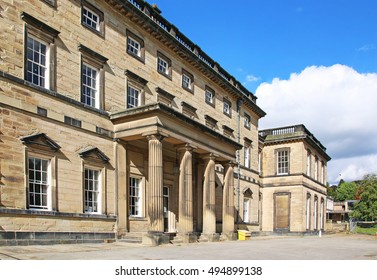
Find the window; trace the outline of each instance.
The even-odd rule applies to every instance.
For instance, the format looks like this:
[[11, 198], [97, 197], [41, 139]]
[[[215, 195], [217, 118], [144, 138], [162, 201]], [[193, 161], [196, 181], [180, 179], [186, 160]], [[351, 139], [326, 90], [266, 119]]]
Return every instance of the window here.
[[29, 156], [28, 161], [28, 200], [30, 209], [43, 209], [47, 210], [51, 209], [51, 201], [50, 178], [50, 160]]
[[100, 213], [100, 178], [100, 172], [101, 171], [92, 169], [86, 168], [85, 167], [84, 176], [84, 211], [87, 213]]
[[223, 113], [228, 116], [231, 116], [231, 104], [228, 100], [224, 99], [223, 104]]
[[279, 150], [277, 153], [277, 174], [280, 175], [284, 175], [289, 173], [289, 151], [287, 150]]
[[97, 109], [101, 109], [104, 105], [104, 67], [108, 59], [81, 44], [77, 47], [81, 53], [81, 102], [86, 105]]
[[92, 5], [84, 1], [83, 0], [82, 10], [82, 14], [81, 18], [83, 26], [84, 26], [93, 31], [102, 35], [103, 35], [104, 31], [104, 15], [102, 12]]
[[261, 176], [262, 170], [262, 154], [261, 150], [259, 150], [258, 155], [258, 172]]
[[215, 100], [214, 98], [215, 94], [214, 90], [213, 90], [208, 87], [207, 87], [205, 91], [205, 99], [206, 103], [212, 105], [210, 106], [214, 106], [215, 104]]
[[306, 230], [310, 230], [310, 224], [311, 208], [310, 210], [311, 205], [310, 200], [311, 202], [311, 197], [310, 193], [307, 193], [306, 202]]
[[49, 49], [47, 43], [41, 41], [30, 35], [27, 38], [27, 81], [31, 82], [36, 85], [46, 88], [49, 88], [49, 79], [48, 75], [49, 75], [48, 69], [49, 61], [49, 53], [48, 55]]
[[246, 113], [244, 113], [244, 127], [248, 129], [250, 129], [250, 124], [251, 120], [250, 116]]
[[129, 212], [130, 210], [130, 216], [139, 217], [143, 216], [142, 215], [142, 204], [141, 197], [142, 199], [141, 184], [141, 180], [136, 178], [130, 177], [129, 183], [130, 185], [130, 199], [129, 203], [130, 207]]
[[171, 60], [159, 52], [157, 54], [157, 71], [161, 74], [165, 76], [170, 79], [171, 79]]
[[77, 127], [81, 128], [82, 126], [82, 122], [79, 120], [68, 116], [64, 116], [64, 122], [67, 124]]
[[250, 221], [250, 199], [248, 198], [244, 198], [243, 207], [243, 219], [244, 223], [249, 223]]
[[194, 88], [193, 80], [194, 80], [193, 76], [189, 73], [187, 71], [183, 70], [182, 73], [182, 87], [187, 90], [191, 92], [193, 92]]
[[26, 13], [22, 12], [21, 17], [26, 23], [25, 32], [26, 30], [25, 54], [24, 79], [33, 84], [47, 89], [54, 90], [55, 88], [55, 77], [56, 69], [50, 65], [55, 65], [55, 54], [56, 50], [54, 42], [59, 33], [60, 32], [56, 30]]
[[318, 159], [319, 158], [315, 157], [314, 166], [314, 179], [317, 180], [318, 180]]
[[308, 149], [307, 156], [307, 175], [310, 176], [311, 176], [311, 153]]
[[246, 144], [244, 148], [244, 165], [246, 168], [250, 168], [250, 145], [248, 144]]
[[127, 53], [136, 58], [144, 62], [144, 44], [143, 40], [134, 34], [127, 30]]
[[138, 90], [131, 86], [128, 86], [127, 91], [127, 108], [134, 108], [140, 106], [140, 95], [139, 90]]
[[82, 89], [81, 102], [87, 105], [92, 107], [99, 108], [99, 77], [98, 79], [99, 70], [87, 64], [83, 64], [82, 67]]

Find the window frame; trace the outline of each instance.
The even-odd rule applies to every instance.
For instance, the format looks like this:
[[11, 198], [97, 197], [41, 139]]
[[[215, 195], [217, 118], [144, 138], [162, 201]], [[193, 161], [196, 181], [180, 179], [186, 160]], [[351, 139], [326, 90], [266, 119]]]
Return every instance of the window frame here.
[[[129, 201], [129, 216], [135, 218], [140, 218], [144, 217], [144, 213], [143, 208], [144, 207], [143, 200], [143, 189], [142, 185], [143, 179], [138, 176], [131, 175], [129, 178], [129, 187], [128, 192], [129, 190], [129, 197], [128, 195]], [[139, 205], [135, 205], [131, 202], [132, 198], [133, 198], [137, 199], [140, 204]], [[132, 194], [135, 193], [131, 191], [132, 188], [137, 188], [138, 190], [137, 196]], [[131, 180], [137, 181], [138, 182], [136, 187], [131, 185]], [[133, 214], [133, 213], [138, 210], [140, 212], [136, 214]], [[135, 208], [136, 206], [138, 209]]]
[[[251, 203], [251, 199], [247, 197], [244, 197], [243, 200], [243, 221], [245, 224], [249, 224], [251, 221], [250, 216], [251, 212], [250, 209]], [[246, 206], [248, 207], [245, 207]]]
[[[36, 86], [49, 90], [56, 90], [56, 50], [55, 41], [58, 36], [60, 32], [42, 22], [30, 15], [22, 11], [21, 15], [21, 19], [25, 22], [24, 43], [24, 80]], [[29, 60], [28, 59], [28, 42], [29, 38], [30, 38], [46, 46], [45, 74], [44, 81], [45, 81], [43, 86], [38, 83], [34, 83], [32, 79], [30, 81], [28, 78], [29, 69], [28, 64]]]
[[[133, 57], [144, 63], [145, 63], [145, 53], [144, 40], [130, 31], [131, 30], [127, 30], [126, 33], [126, 52]], [[131, 40], [139, 45], [138, 53], [133, 52], [135, 51], [130, 50], [130, 42]], [[136, 48], [133, 46], [131, 46], [132, 48]]]
[[[186, 90], [191, 93], [194, 93], [194, 76], [190, 73], [184, 69], [182, 69], [182, 73], [181, 84], [182, 88]], [[185, 78], [186, 76], [187, 80], [185, 82]]]
[[[86, 1], [82, 1], [81, 10], [81, 24], [86, 28], [101, 36], [102, 37], [104, 37], [104, 13], [94, 6]], [[98, 27], [94, 27], [91, 25], [85, 22], [85, 18], [89, 18], [84, 14], [85, 9], [86, 10], [98, 17], [98, 21], [97, 23]]]
[[[100, 69], [88, 63], [84, 62], [82, 63], [81, 74], [81, 102], [86, 105], [100, 110]], [[86, 79], [90, 79], [95, 81], [95, 83], [94, 87], [91, 85], [85, 83]], [[88, 70], [86, 71], [84, 69], [90, 69], [90, 73], [93, 73], [95, 70], [95, 77], [85, 75], [85, 73], [88, 73]], [[92, 104], [92, 102], [87, 103], [86, 101], [89, 97], [90, 100], [94, 99], [94, 104]], [[90, 93], [90, 95], [85, 94], [88, 90]], [[93, 93], [94, 90], [94, 96], [91, 96]]]
[[[53, 162], [52, 157], [36, 153], [28, 153], [27, 158], [26, 164], [27, 168], [27, 209], [39, 211], [51, 211], [52, 209], [52, 166]], [[30, 186], [33, 183], [31, 178], [30, 160], [32, 158], [38, 160], [47, 162], [47, 167], [45, 172], [46, 174], [46, 185], [45, 183], [46, 191], [46, 205], [42, 205], [42, 203], [38, 206], [34, 204], [33, 206], [31, 203], [32, 199], [31, 198], [31, 194], [37, 192], [32, 192]], [[41, 190], [38, 194], [42, 194]], [[39, 187], [42, 188], [42, 186]], [[43, 168], [43, 163], [42, 166]]]
[[243, 116], [244, 122], [244, 126], [245, 128], [250, 130], [251, 126], [251, 119], [250, 115], [245, 112], [244, 113], [244, 118]]
[[251, 145], [249, 143], [245, 143], [244, 148], [244, 167], [250, 169], [251, 167]]
[[[133, 85], [132, 83], [128, 83], [127, 86], [126, 106], [127, 109], [137, 108], [137, 107], [141, 106], [141, 90]], [[130, 94], [131, 90], [136, 93], [137, 93], [137, 99], [134, 96], [133, 99], [137, 100], [137, 102], [136, 106], [135, 104], [130, 104]], [[130, 106], [131, 105], [133, 106]]]
[[[228, 99], [224, 98], [223, 101], [223, 114], [224, 114], [229, 117], [231, 118], [232, 114], [230, 113], [232, 113], [231, 106], [232, 105], [230, 101]], [[228, 108], [228, 110], [225, 109]]]
[[[89, 214], [102, 214], [102, 172], [101, 168], [96, 167], [89, 165], [85, 165], [84, 167], [83, 184], [83, 201], [84, 213]], [[87, 180], [93, 180], [90, 178], [87, 179], [86, 174], [87, 176], [87, 171], [89, 171], [97, 174], [96, 179], [97, 184], [97, 188], [98, 189], [94, 190], [87, 189]], [[97, 203], [97, 208], [95, 212], [92, 208], [92, 211], [90, 211], [90, 206], [87, 206], [87, 201], [86, 197], [88, 192], [95, 193], [96, 195], [96, 200], [92, 200], [92, 202]]]
[[[276, 175], [289, 175], [290, 173], [290, 149], [288, 148], [285, 148], [281, 149], [277, 149], [276, 152]], [[286, 158], [286, 161], [282, 162], [281, 160], [283, 159]], [[286, 155], [281, 155], [281, 153], [286, 153]], [[281, 165], [285, 164], [284, 165], [284, 166]]]
[[[104, 108], [105, 98], [105, 72], [104, 68], [106, 64], [108, 59], [94, 51], [81, 44], [78, 47], [80, 54], [81, 58], [80, 73], [80, 102], [86, 106], [100, 110]], [[83, 79], [84, 73], [84, 67], [90, 68], [97, 71], [96, 84], [95, 104], [93, 106], [84, 102], [85, 101], [84, 96], [84, 77]]]
[[[172, 63], [170, 59], [163, 54], [161, 52], [157, 51], [157, 72], [169, 79], [171, 80], [172, 78]], [[160, 61], [162, 61], [166, 63], [166, 71], [164, 71], [160, 70]]]
[[[211, 88], [207, 86], [206, 85], [205, 92], [205, 102], [211, 106], [215, 108], [215, 91]], [[206, 93], [210, 93], [211, 95], [210, 101], [207, 97], [208, 95], [208, 94]]]

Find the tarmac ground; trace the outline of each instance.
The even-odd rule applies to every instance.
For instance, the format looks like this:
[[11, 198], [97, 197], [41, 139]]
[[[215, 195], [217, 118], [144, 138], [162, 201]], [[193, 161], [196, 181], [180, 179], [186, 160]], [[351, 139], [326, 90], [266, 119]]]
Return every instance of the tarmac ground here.
[[329, 235], [300, 237], [273, 236], [261, 237], [253, 237], [249, 240], [243, 241], [233, 241], [206, 243], [180, 244], [176, 245], [170, 244], [154, 247], [122, 242], [91, 244], [52, 245], [34, 246], [8, 246], [0, 247], [0, 260], [233, 260], [237, 259], [242, 260], [377, 260], [377, 236], [372, 236], [353, 234], [333, 234]]

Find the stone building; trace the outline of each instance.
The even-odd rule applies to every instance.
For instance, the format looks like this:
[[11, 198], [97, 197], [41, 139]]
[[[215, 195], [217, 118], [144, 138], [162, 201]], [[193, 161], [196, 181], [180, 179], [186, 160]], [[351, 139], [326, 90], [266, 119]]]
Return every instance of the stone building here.
[[0, 113], [0, 245], [14, 245], [92, 242], [122, 238], [142, 237], [144, 243], [157, 244], [173, 239], [180, 242], [211, 241], [235, 238], [236, 229], [247, 229], [255, 233], [294, 232], [315, 232], [323, 227], [323, 204], [326, 198], [326, 162], [330, 159], [324, 148], [303, 125], [258, 132], [258, 122], [266, 113], [257, 105], [255, 96], [174, 26], [161, 16], [161, 10], [141, 0], [2, 0], [0, 4]]

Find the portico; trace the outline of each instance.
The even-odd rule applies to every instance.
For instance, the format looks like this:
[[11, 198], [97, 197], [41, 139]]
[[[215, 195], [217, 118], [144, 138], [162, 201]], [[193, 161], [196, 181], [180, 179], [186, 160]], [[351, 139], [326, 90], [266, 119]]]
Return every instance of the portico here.
[[[158, 244], [170, 241], [166, 237], [166, 233], [176, 233], [175, 238], [185, 242], [195, 242], [199, 236], [201, 241], [214, 241], [219, 240], [220, 234], [225, 238], [233, 238], [234, 228], [234, 191], [233, 166], [235, 151], [241, 147], [235, 141], [218, 133], [165, 105], [157, 103], [153, 105], [126, 111], [111, 116], [115, 129], [115, 139], [122, 139], [115, 144], [124, 147], [125, 153], [118, 155], [119, 168], [127, 167], [125, 171], [119, 169], [118, 188], [118, 212], [119, 220], [118, 229], [118, 236], [133, 232], [140, 232], [144, 236], [143, 242], [151, 244]], [[137, 217], [130, 216], [130, 178], [135, 176], [140, 178], [140, 195], [137, 206], [141, 206], [140, 211], [141, 215]], [[217, 186], [222, 192], [222, 203], [216, 205], [215, 190]], [[221, 232], [216, 232], [216, 223], [220, 222], [216, 214], [216, 209], [222, 211], [221, 224]], [[220, 174], [215, 169], [221, 163], [223, 167], [224, 173]]]

